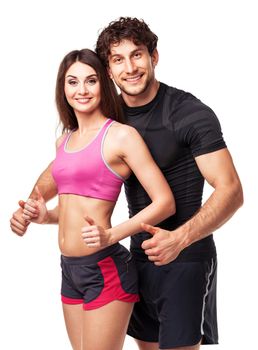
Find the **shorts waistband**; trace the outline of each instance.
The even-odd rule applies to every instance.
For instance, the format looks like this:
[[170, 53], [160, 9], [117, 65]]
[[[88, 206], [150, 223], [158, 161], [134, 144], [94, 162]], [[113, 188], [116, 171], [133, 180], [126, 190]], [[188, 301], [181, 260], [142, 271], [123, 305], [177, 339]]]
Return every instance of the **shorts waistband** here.
[[91, 264], [96, 263], [102, 260], [118, 251], [121, 246], [118, 242], [113, 245], [108, 247], [94, 253], [90, 255], [77, 257], [72, 257], [61, 255], [61, 259], [65, 262], [69, 264], [77, 265], [86, 264]]

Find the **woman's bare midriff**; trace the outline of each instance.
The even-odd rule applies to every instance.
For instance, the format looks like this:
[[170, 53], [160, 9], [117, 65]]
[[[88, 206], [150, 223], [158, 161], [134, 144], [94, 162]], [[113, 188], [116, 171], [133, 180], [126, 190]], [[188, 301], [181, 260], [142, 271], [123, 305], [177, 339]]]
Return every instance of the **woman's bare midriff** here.
[[115, 202], [86, 197], [70, 194], [59, 195], [59, 247], [62, 254], [66, 256], [84, 256], [92, 254], [101, 249], [99, 248], [89, 248], [83, 240], [81, 233], [81, 228], [88, 225], [88, 224], [83, 217], [88, 216], [94, 220], [97, 225], [101, 226], [105, 229], [110, 228], [111, 225], [110, 220], [115, 204]]

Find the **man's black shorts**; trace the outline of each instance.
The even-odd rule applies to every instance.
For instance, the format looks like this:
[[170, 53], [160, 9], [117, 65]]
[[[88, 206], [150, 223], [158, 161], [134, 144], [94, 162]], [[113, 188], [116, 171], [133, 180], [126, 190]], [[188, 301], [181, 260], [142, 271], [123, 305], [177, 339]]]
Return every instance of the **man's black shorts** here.
[[146, 259], [137, 259], [137, 254], [134, 255], [139, 275], [139, 280], [140, 302], [135, 304], [128, 330], [128, 334], [137, 339], [148, 342], [158, 342], [161, 349], [168, 349], [176, 347], [192, 346], [198, 343], [202, 340], [202, 344], [217, 344], [218, 340], [216, 302], [216, 276], [217, 262], [215, 257], [206, 261], [186, 262], [175, 262], [162, 266], [158, 266]]

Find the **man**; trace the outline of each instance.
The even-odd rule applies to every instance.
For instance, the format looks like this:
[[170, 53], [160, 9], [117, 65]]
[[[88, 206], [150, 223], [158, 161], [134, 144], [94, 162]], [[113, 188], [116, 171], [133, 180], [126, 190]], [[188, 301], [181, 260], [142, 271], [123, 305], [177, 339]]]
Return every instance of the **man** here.
[[[218, 342], [216, 311], [216, 248], [211, 233], [225, 223], [243, 203], [242, 187], [230, 155], [223, 138], [219, 122], [212, 110], [190, 94], [158, 82], [155, 77], [155, 67], [158, 62], [157, 37], [144, 22], [135, 18], [120, 18], [102, 31], [97, 41], [96, 52], [106, 66], [112, 78], [120, 89], [127, 123], [133, 126], [140, 132], [171, 187], [175, 197], [177, 210], [176, 214], [163, 222], [158, 227], [142, 224], [145, 231], [131, 237], [131, 251], [135, 258], [139, 273], [141, 302], [136, 303], [127, 333], [136, 339], [140, 350], [175, 349], [199, 349], [201, 344], [214, 344]], [[150, 203], [149, 197], [133, 175], [124, 184], [131, 217]], [[49, 166], [38, 180], [37, 184], [46, 200], [50, 199], [56, 192]], [[13, 231], [22, 236], [25, 232], [28, 224], [22, 219], [22, 208], [13, 214], [10, 225]], [[205, 180], [215, 189], [206, 202], [202, 205], [203, 184]], [[31, 196], [35, 198], [34, 190]]]

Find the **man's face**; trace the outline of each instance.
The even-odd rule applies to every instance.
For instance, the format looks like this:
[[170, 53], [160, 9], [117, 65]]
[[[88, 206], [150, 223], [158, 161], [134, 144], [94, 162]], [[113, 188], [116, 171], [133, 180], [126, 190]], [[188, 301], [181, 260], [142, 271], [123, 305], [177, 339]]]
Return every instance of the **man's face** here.
[[109, 74], [121, 91], [122, 95], [137, 96], [147, 91], [154, 79], [154, 69], [158, 59], [158, 54], [155, 49], [151, 57], [146, 46], [142, 45], [135, 45], [131, 40], [124, 40], [117, 44], [112, 44], [110, 49], [109, 64]]

